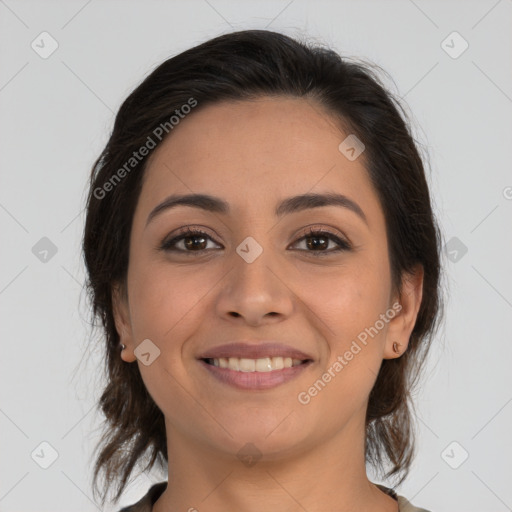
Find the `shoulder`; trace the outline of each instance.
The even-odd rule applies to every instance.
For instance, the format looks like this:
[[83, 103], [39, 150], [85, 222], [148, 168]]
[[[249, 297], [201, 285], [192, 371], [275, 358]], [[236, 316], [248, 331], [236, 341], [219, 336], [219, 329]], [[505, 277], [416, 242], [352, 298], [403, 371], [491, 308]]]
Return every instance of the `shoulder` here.
[[411, 503], [404, 497], [399, 495], [392, 489], [380, 484], [376, 484], [381, 490], [392, 497], [397, 500], [399, 508], [399, 512], [431, 512], [423, 508], [416, 507]]
[[143, 497], [137, 502], [129, 506], [123, 508], [118, 512], [151, 512], [153, 504], [155, 503], [167, 487], [167, 482], [165, 481], [153, 485]]
[[416, 507], [409, 502], [405, 497], [401, 496], [397, 496], [397, 498], [399, 506], [399, 512], [431, 512], [426, 509]]
[[[158, 499], [167, 487], [167, 482], [161, 482], [157, 484], [154, 484], [142, 498], [137, 502], [118, 511], [120, 512], [151, 512], [152, 506]], [[398, 500], [399, 512], [431, 512], [425, 509], [416, 507], [409, 502], [405, 497], [398, 495], [393, 490], [382, 485], [377, 484], [379, 488], [391, 496]]]

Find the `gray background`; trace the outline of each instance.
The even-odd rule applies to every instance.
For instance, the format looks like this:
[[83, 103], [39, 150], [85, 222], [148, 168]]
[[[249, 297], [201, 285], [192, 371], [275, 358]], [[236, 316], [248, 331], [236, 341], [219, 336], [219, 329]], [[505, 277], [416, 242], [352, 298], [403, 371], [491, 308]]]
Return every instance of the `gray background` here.
[[[86, 182], [91, 165], [105, 144], [116, 111], [127, 94], [157, 64], [191, 46], [222, 33], [249, 28], [267, 28], [299, 36], [304, 33], [339, 50], [343, 55], [365, 58], [382, 66], [395, 80], [388, 85], [409, 104], [417, 138], [429, 154], [433, 198], [448, 247], [444, 254], [449, 294], [446, 318], [433, 350], [417, 400], [419, 440], [417, 457], [410, 478], [397, 490], [417, 505], [434, 511], [512, 511], [510, 423], [512, 418], [511, 356], [512, 278], [510, 267], [512, 248], [512, 54], [511, 36], [512, 0], [450, 1], [305, 1], [239, 2], [220, 0], [179, 2], [87, 1], [39, 2], [0, 0], [1, 66], [0, 70], [1, 148], [0, 224], [4, 238], [0, 276], [1, 336], [0, 385], [0, 511], [97, 511], [91, 496], [92, 452], [100, 432], [101, 418], [94, 410], [101, 388], [101, 355], [91, 342], [80, 252]], [[134, 479], [119, 505], [133, 503], [155, 482], [167, 476], [155, 474]], [[59, 44], [55, 52], [43, 59], [53, 43], [45, 31]]]

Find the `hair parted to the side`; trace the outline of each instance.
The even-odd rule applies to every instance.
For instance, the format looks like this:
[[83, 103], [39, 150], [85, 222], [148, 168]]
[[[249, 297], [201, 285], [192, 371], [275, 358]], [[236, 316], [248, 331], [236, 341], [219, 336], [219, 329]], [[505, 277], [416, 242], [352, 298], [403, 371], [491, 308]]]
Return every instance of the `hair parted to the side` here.
[[101, 495], [103, 505], [110, 490], [116, 489], [114, 500], [118, 501], [134, 468], [147, 458], [146, 471], [157, 463], [164, 469], [167, 463], [167, 442], [163, 415], [147, 392], [136, 364], [127, 364], [120, 357], [119, 337], [114, 322], [112, 296], [115, 285], [125, 294], [129, 255], [129, 241], [133, 216], [141, 189], [147, 156], [104, 193], [98, 193], [148, 139], [154, 131], [192, 98], [197, 104], [191, 113], [220, 101], [282, 96], [305, 98], [314, 102], [364, 143], [366, 167], [385, 214], [392, 282], [396, 291], [401, 291], [401, 278], [420, 263], [424, 269], [423, 298], [407, 350], [398, 358], [384, 360], [369, 398], [366, 422], [366, 460], [387, 477], [406, 478], [414, 453], [414, 433], [411, 411], [411, 393], [438, 325], [442, 311], [440, 250], [442, 237], [434, 216], [424, 167], [402, 106], [386, 89], [369, 66], [344, 59], [328, 48], [299, 41], [279, 33], [263, 30], [246, 30], [218, 36], [165, 61], [146, 77], [121, 105], [108, 143], [93, 166], [86, 208], [83, 250], [88, 277], [87, 290], [91, 301], [93, 318], [99, 318], [104, 335], [106, 383], [99, 404], [106, 419], [106, 427], [97, 449], [101, 448], [95, 464], [93, 493], [97, 496], [99, 475], [102, 471], [105, 477]]

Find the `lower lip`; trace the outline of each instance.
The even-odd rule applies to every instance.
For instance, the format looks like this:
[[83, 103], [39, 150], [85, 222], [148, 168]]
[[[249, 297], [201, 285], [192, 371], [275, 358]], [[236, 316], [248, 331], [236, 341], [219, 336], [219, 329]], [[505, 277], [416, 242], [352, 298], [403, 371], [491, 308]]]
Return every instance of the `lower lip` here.
[[313, 363], [310, 361], [288, 368], [266, 372], [243, 372], [215, 366], [207, 363], [203, 360], [198, 361], [216, 378], [220, 381], [239, 389], [250, 390], [256, 390], [269, 389], [285, 383], [295, 378]]

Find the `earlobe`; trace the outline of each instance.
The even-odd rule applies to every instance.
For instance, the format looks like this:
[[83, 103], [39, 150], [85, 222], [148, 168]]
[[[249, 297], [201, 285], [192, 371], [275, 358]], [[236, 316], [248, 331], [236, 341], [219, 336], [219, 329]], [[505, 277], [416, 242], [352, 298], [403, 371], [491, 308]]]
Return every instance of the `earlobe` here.
[[133, 341], [131, 333], [131, 327], [127, 295], [124, 286], [118, 283], [112, 284], [112, 308], [116, 330], [120, 339], [119, 348], [120, 346], [120, 355], [124, 362], [132, 362], [136, 360], [136, 358], [133, 352]]
[[386, 343], [384, 351], [384, 359], [391, 359], [399, 357], [407, 350], [410, 337], [415, 325], [418, 313], [422, 302], [424, 269], [421, 265], [416, 265], [414, 271], [403, 276], [402, 283], [402, 287], [399, 295], [400, 308], [398, 313], [389, 323], [386, 339]]
[[120, 343], [121, 350], [121, 354], [120, 355], [122, 360], [129, 363], [133, 362], [137, 359], [136, 358], [134, 354], [133, 351], [129, 350], [128, 349], [124, 344]]

